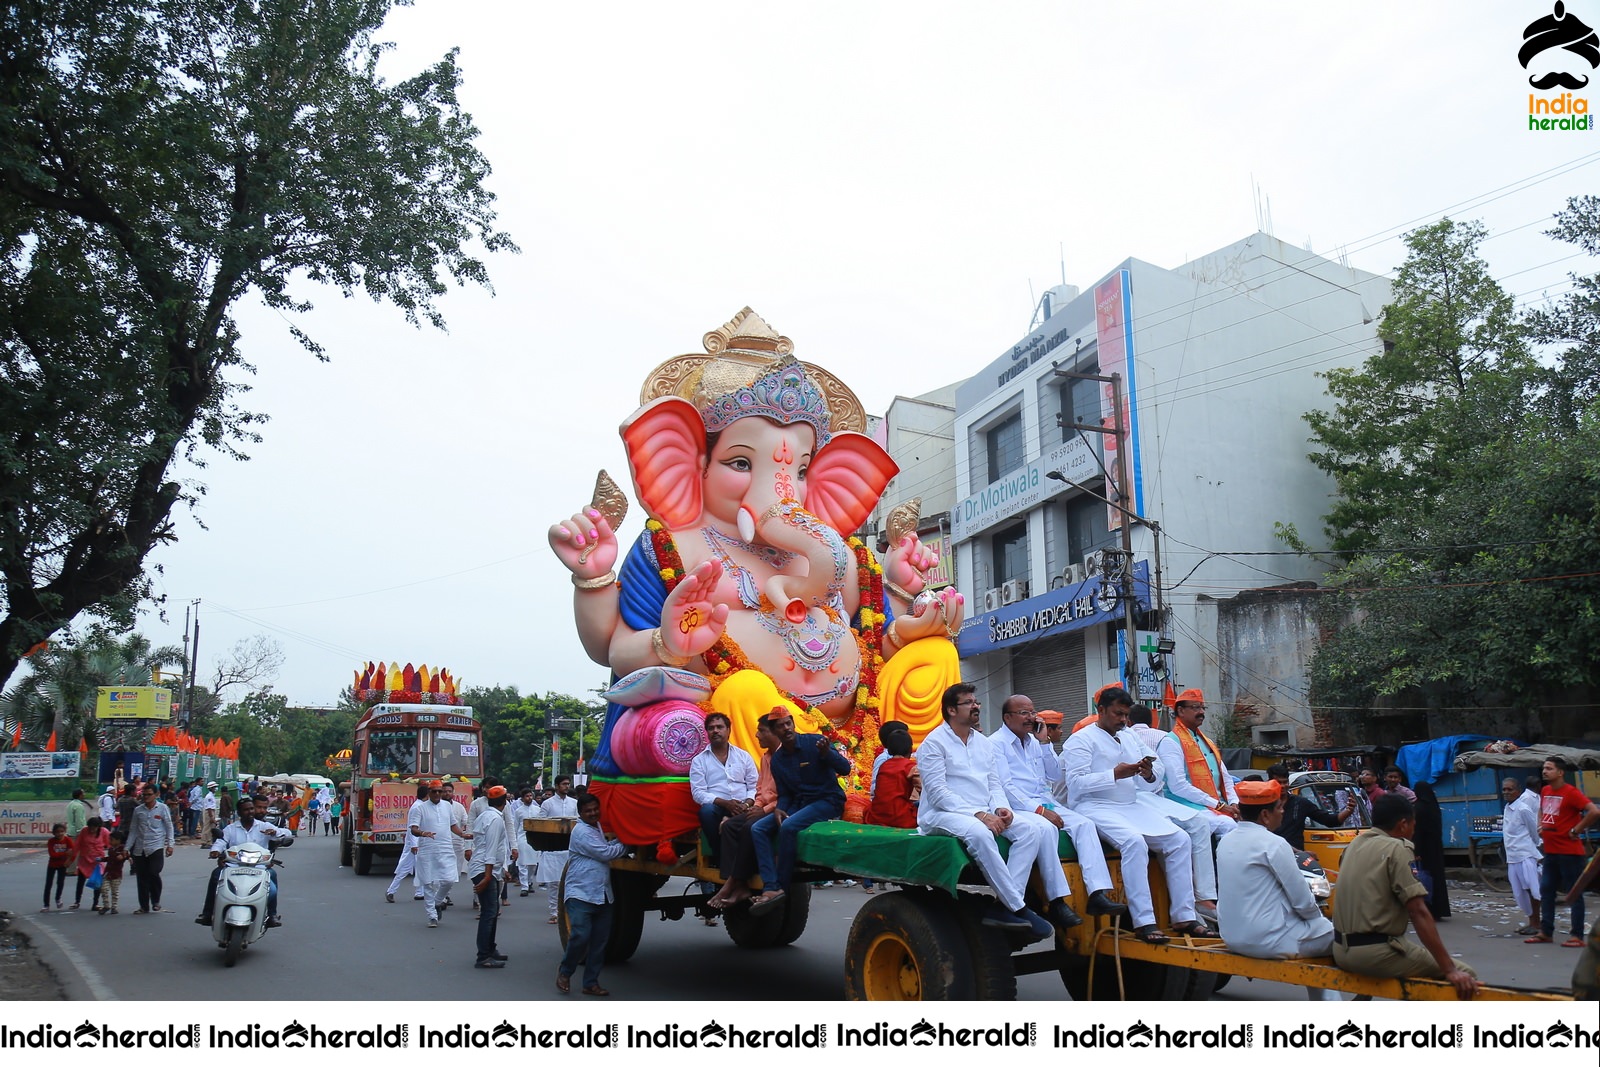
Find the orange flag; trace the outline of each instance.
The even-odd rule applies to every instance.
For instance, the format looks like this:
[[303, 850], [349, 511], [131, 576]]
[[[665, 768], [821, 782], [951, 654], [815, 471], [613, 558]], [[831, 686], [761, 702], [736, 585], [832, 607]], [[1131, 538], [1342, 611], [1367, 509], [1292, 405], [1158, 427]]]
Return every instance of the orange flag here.
[[1175, 708], [1176, 700], [1176, 692], [1170, 680], [1166, 682], [1164, 695], [1162, 701], [1164, 706], [1169, 709]]

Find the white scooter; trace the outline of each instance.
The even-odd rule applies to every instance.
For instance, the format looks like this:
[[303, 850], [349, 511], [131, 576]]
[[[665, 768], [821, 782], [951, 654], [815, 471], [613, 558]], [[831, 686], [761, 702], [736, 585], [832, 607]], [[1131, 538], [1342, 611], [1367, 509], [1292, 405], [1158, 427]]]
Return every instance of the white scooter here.
[[[218, 884], [211, 926], [213, 936], [224, 952], [224, 964], [233, 967], [245, 948], [265, 935], [269, 895], [271, 891], [271, 867], [276, 863], [271, 850], [253, 842], [228, 848], [226, 855], [229, 865], [223, 868]], [[286, 834], [278, 847], [285, 847], [293, 843], [293, 836]]]

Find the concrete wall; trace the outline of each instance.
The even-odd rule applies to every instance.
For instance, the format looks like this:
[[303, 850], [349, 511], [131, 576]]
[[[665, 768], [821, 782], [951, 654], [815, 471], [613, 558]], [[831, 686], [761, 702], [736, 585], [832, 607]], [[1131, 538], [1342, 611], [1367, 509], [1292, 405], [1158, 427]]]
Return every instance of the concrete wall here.
[[1304, 587], [1246, 592], [1228, 599], [1215, 601], [1219, 689], [1207, 695], [1216, 711], [1232, 715], [1239, 729], [1252, 733], [1249, 743], [1285, 743], [1270, 736], [1280, 731], [1287, 733], [1286, 744], [1296, 747], [1315, 747], [1316, 739], [1311, 710], [1306, 699], [1310, 661], [1319, 641], [1313, 610], [1317, 593]]

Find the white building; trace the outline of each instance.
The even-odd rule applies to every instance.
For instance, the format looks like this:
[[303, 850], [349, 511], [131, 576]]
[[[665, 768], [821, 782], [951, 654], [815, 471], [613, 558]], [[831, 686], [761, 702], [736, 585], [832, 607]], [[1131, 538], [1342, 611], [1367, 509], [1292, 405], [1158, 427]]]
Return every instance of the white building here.
[[957, 382], [915, 397], [895, 396], [881, 421], [873, 427], [873, 435], [898, 464], [901, 472], [887, 485], [867, 525], [868, 541], [880, 555], [885, 554], [889, 511], [914, 500], [920, 502], [917, 530], [924, 543], [940, 552], [940, 565], [930, 577], [930, 587], [939, 588], [953, 584], [954, 576], [950, 536], [950, 517], [955, 498], [955, 459], [952, 430]]
[[[1319, 541], [1333, 483], [1309, 463], [1306, 411], [1329, 405], [1316, 371], [1357, 366], [1379, 349], [1375, 317], [1389, 298], [1388, 281], [1258, 234], [1171, 270], [1129, 258], [1084, 293], [1064, 286], [1047, 297], [1048, 317], [958, 389], [955, 403], [956, 499], [951, 518], [959, 587], [968, 597], [969, 617], [960, 637], [963, 671], [995, 718], [1002, 698], [1018, 691], [1074, 721], [1088, 711], [1093, 690], [1120, 677], [1118, 643], [1124, 613], [1095, 572], [1122, 544], [1119, 513], [1095, 496], [1108, 493], [1103, 468], [1116, 474], [1115, 439], [1071, 429], [1072, 422], [1115, 428], [1109, 384], [1065, 377], [1060, 372], [1118, 374], [1129, 432], [1127, 508], [1161, 527], [1159, 587], [1167, 610], [1164, 618], [1145, 610], [1136, 624], [1153, 648], [1158, 634], [1171, 640], [1171, 682], [1203, 688], [1214, 712], [1249, 703], [1257, 739], [1311, 743], [1304, 678], [1259, 678], [1254, 662], [1218, 650], [1218, 605], [1242, 591], [1318, 579], [1324, 567], [1295, 555], [1248, 555], [1286, 549], [1274, 535], [1275, 523], [1292, 524], [1314, 544]], [[1135, 522], [1131, 531], [1141, 609], [1149, 606], [1158, 545], [1150, 528]], [[1143, 654], [1145, 696], [1158, 695], [1162, 685]]]

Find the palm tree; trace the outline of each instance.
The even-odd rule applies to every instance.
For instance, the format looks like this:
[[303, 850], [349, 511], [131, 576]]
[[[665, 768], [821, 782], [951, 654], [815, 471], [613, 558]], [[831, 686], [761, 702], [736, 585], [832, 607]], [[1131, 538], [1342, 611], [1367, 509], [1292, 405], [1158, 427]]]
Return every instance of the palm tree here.
[[117, 685], [148, 685], [153, 669], [183, 663], [183, 649], [173, 647], [153, 648], [148, 638], [134, 632], [120, 636], [98, 625], [91, 628], [80, 641], [69, 635], [63, 645], [40, 651], [26, 661], [31, 673], [0, 698], [0, 710], [8, 736], [21, 727], [22, 749], [42, 749], [53, 732], [61, 749], [73, 749], [88, 735], [100, 749], [136, 748], [147, 742], [151, 727], [141, 720], [128, 723], [95, 720], [95, 711], [99, 687]]

